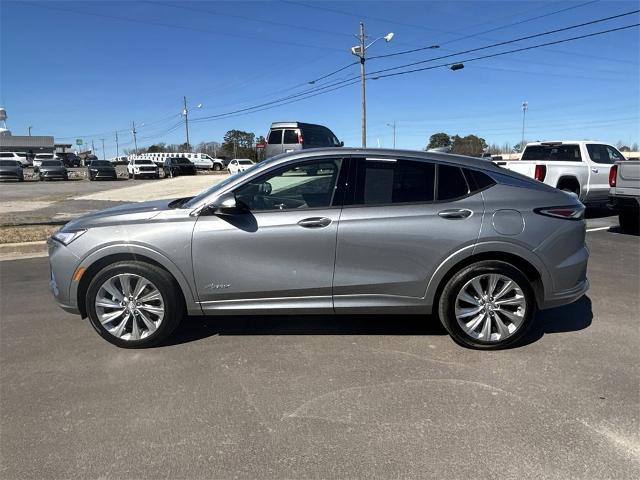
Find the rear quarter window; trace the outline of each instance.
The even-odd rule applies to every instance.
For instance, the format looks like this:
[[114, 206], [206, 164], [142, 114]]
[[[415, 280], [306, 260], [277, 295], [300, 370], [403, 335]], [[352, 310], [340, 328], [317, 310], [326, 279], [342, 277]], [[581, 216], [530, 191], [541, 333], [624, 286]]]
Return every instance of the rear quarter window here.
[[269, 135], [268, 140], [268, 144], [281, 144], [282, 142], [282, 134], [283, 130], [272, 130]]
[[469, 193], [469, 187], [461, 168], [448, 165], [438, 165], [437, 190], [437, 201], [445, 201], [463, 197]]

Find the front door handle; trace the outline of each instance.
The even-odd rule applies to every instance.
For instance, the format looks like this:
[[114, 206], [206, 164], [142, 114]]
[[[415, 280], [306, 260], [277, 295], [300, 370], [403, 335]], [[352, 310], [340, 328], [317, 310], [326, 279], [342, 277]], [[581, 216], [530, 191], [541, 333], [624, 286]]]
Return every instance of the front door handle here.
[[472, 215], [472, 211], [465, 209], [451, 209], [447, 210], [439, 211], [438, 215], [443, 218], [448, 219], [462, 219], [467, 218]]
[[298, 225], [304, 228], [322, 228], [327, 226], [331, 224], [332, 220], [326, 217], [312, 217], [308, 218], [298, 221]]

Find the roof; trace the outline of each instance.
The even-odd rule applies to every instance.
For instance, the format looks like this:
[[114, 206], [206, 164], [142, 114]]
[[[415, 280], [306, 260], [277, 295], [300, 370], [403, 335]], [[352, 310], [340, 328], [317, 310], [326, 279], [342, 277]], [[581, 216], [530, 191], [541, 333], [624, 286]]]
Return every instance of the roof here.
[[583, 144], [592, 143], [605, 144], [607, 143], [595, 140], [544, 140], [546, 141], [528, 142], [525, 147], [529, 145], [535, 145], [558, 144]]
[[303, 122], [292, 121], [288, 122], [272, 122], [271, 128], [291, 128], [318, 127], [328, 129], [328, 127], [318, 124], [307, 123]]
[[41, 147], [50, 148], [54, 147], [54, 136], [19, 136], [11, 135], [9, 136], [0, 136], [0, 148], [5, 147], [43, 148]]
[[267, 162], [275, 161], [279, 162], [299, 158], [312, 157], [326, 155], [365, 155], [369, 158], [382, 157], [390, 158], [388, 157], [399, 158], [404, 157], [421, 159], [435, 161], [445, 163], [453, 163], [457, 165], [476, 168], [501, 173], [507, 172], [490, 161], [491, 160], [446, 153], [417, 150], [409, 150], [366, 148], [344, 147], [334, 147], [332, 148], [323, 148], [305, 149], [279, 155], [273, 157], [267, 160]]

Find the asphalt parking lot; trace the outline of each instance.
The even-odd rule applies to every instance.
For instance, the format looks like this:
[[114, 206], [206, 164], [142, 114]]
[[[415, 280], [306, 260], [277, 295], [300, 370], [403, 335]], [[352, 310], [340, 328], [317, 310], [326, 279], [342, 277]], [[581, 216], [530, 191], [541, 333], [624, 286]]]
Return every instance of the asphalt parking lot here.
[[87, 322], [58, 309], [48, 291], [47, 258], [0, 262], [0, 453], [0, 477], [10, 479], [73, 478], [533, 478], [638, 478], [640, 467], [640, 334], [639, 323], [640, 239], [608, 228], [616, 223], [615, 217], [601, 216], [590, 220], [587, 241], [591, 250], [589, 295], [572, 305], [539, 313], [534, 330], [522, 345], [505, 351], [483, 352], [464, 349], [453, 343], [434, 319], [408, 316], [216, 317], [187, 319], [169, 344], [149, 350], [121, 350], [100, 339]]

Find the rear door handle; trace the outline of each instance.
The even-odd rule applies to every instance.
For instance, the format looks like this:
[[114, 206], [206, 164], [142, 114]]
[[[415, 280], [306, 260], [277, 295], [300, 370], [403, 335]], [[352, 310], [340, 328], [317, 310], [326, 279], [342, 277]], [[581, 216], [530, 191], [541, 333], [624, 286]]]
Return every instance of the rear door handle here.
[[447, 210], [439, 211], [438, 215], [443, 218], [448, 219], [462, 219], [467, 218], [472, 215], [472, 211], [465, 209], [451, 209]]
[[298, 225], [304, 228], [322, 228], [327, 226], [331, 224], [332, 220], [326, 217], [312, 217], [308, 218], [298, 221]]

